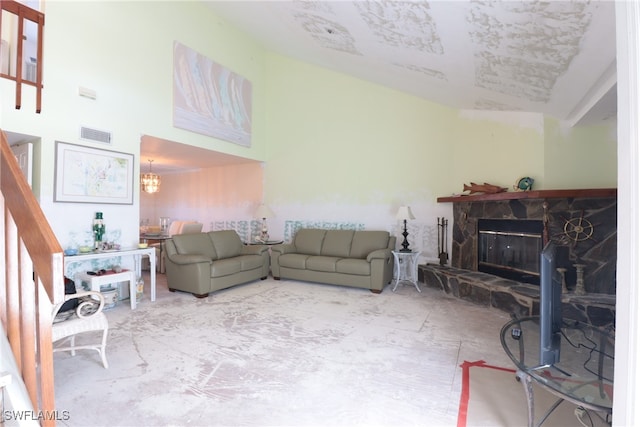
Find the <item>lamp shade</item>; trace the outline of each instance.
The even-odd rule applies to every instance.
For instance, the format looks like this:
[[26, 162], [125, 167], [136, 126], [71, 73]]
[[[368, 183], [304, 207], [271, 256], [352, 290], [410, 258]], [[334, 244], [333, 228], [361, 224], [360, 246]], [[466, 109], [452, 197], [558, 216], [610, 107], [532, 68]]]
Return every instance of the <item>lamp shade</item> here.
[[397, 220], [410, 220], [415, 219], [410, 207], [408, 206], [401, 206], [398, 210], [396, 217]]
[[270, 209], [267, 205], [261, 204], [257, 209], [254, 214], [256, 218], [270, 218], [275, 216], [274, 212]]

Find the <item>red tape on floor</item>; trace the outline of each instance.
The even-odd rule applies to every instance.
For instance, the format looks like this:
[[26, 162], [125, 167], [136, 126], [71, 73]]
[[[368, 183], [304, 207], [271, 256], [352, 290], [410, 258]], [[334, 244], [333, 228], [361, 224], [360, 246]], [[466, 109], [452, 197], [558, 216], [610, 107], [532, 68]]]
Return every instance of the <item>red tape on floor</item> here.
[[462, 378], [462, 387], [460, 399], [459, 408], [457, 427], [466, 427], [467, 423], [468, 406], [470, 394], [470, 380], [469, 376], [471, 367], [478, 367], [494, 369], [509, 372], [517, 372], [513, 369], [512, 369], [488, 365], [482, 360], [471, 362], [465, 361], [459, 366], [463, 369]]

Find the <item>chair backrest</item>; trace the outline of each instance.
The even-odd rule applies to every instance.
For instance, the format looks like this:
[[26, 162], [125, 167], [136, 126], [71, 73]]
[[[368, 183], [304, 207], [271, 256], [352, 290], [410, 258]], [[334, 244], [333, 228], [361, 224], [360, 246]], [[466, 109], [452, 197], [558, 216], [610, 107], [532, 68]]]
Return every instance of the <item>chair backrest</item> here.
[[[171, 223], [169, 228], [168, 235], [172, 236], [180, 234], [197, 233], [202, 231], [203, 224], [195, 221], [182, 221], [176, 220]], [[184, 228], [188, 226], [188, 228]]]
[[181, 221], [175, 220], [170, 224], [168, 231], [168, 235], [171, 236], [176, 235], [174, 234], [179, 234], [185, 221]]
[[190, 222], [188, 223], [184, 223], [182, 227], [182, 228], [178, 234], [190, 234], [199, 233], [202, 231], [203, 225], [202, 223], [194, 222]]

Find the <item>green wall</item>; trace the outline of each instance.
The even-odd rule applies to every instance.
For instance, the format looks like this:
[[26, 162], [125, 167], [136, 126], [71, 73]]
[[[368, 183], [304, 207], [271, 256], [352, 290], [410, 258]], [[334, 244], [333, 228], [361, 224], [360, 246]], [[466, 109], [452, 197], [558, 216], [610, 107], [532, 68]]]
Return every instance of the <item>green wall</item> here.
[[[521, 176], [534, 177], [536, 189], [616, 187], [616, 145], [612, 136], [613, 124], [571, 129], [563, 134], [557, 122], [534, 113], [459, 111], [361, 80], [270, 53], [267, 57], [266, 76], [267, 158], [266, 197], [273, 203], [297, 203], [337, 202], [357, 205], [402, 202], [434, 203], [436, 197], [461, 192], [466, 182], [486, 182], [511, 188]], [[589, 170], [598, 170], [598, 174], [583, 178]]]
[[545, 124], [545, 136], [544, 169], [547, 188], [559, 189], [568, 188], [617, 188], [617, 140], [616, 127], [608, 124], [569, 128], [553, 119], [546, 119]]
[[465, 111], [458, 119], [455, 126], [455, 152], [452, 162], [455, 179], [454, 188], [455, 192], [462, 191], [463, 183], [488, 183], [505, 187], [511, 190], [518, 178], [528, 175], [536, 180], [536, 188], [541, 189], [541, 183], [544, 173], [544, 136], [542, 132], [542, 116], [538, 114], [524, 113], [490, 113]]
[[442, 175], [447, 169], [443, 162], [449, 163], [452, 153], [452, 128], [457, 114], [455, 110], [363, 81], [276, 55], [269, 55], [267, 63], [267, 165], [266, 188], [267, 196], [280, 202], [306, 202], [337, 199], [356, 204], [388, 202], [405, 192], [428, 191], [431, 199], [446, 188]]

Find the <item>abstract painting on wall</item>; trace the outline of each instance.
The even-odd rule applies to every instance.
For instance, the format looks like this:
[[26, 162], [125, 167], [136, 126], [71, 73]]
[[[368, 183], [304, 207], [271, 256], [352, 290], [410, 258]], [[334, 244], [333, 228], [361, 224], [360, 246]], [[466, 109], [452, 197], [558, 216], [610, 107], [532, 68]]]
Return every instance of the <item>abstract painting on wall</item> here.
[[179, 128], [214, 137], [245, 146], [251, 147], [251, 128], [252, 90], [250, 81], [178, 42], [174, 42], [174, 82], [173, 125]]

